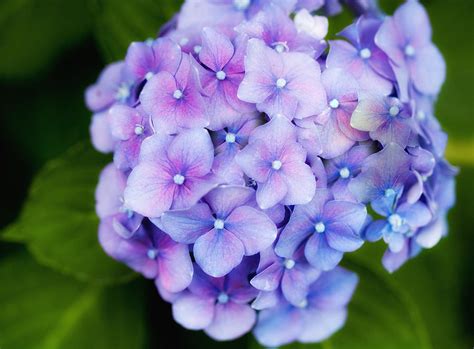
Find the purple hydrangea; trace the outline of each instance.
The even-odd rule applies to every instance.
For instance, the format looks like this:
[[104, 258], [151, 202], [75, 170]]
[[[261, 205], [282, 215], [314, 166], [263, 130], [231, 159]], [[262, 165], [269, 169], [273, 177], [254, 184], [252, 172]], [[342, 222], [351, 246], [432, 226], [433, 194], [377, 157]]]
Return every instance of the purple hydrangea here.
[[455, 177], [458, 171], [445, 160], [447, 137], [434, 113], [434, 105], [445, 76], [444, 59], [431, 41], [431, 29], [426, 12], [417, 0], [408, 0], [391, 16], [384, 16], [374, 1], [350, 0], [343, 1], [358, 17], [335, 37], [328, 37], [329, 17], [344, 10], [339, 0], [186, 0], [179, 14], [160, 31], [157, 38], [131, 44], [123, 61], [110, 64], [86, 92], [86, 104], [93, 114], [90, 130], [92, 143], [99, 152], [113, 153], [113, 161], [102, 170], [96, 192], [96, 212], [100, 219], [99, 241], [106, 253], [154, 282], [160, 296], [172, 305], [173, 319], [189, 330], [202, 330], [217, 341], [232, 340], [252, 331], [261, 345], [272, 348], [294, 342], [310, 343], [321, 342], [343, 327], [347, 317], [347, 307], [358, 282], [356, 274], [340, 267], [357, 249], [364, 253], [364, 245], [383, 239], [387, 246], [381, 262], [392, 273], [425, 249], [433, 248], [448, 233], [447, 214], [455, 202]]

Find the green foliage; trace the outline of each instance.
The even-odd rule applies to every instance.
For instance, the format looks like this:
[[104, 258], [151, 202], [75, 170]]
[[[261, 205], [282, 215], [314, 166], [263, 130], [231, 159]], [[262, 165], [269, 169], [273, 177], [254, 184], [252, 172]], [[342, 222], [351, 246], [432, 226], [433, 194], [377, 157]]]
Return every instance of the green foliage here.
[[144, 305], [141, 301], [143, 291], [141, 283], [134, 283], [119, 287], [104, 287], [85, 284], [57, 273], [39, 265], [24, 251], [8, 254], [0, 260], [0, 303], [2, 307], [0, 314], [0, 347], [8, 349], [80, 349], [87, 348], [116, 349], [145, 348], [145, 341]]
[[132, 41], [137, 41], [144, 40], [150, 37], [156, 37], [160, 26], [170, 19], [180, 8], [181, 1], [175, 0], [147, 0], [125, 1], [103, 0], [98, 2], [97, 15], [97, 19], [95, 25], [94, 34], [107, 61], [112, 61], [123, 59], [127, 48]]
[[0, 3], [0, 54], [0, 78], [7, 78], [26, 77], [44, 69], [66, 48], [72, 47], [88, 33], [92, 23], [90, 13], [87, 9], [86, 4], [88, 0], [75, 0], [71, 1], [53, 0], [44, 0], [40, 1], [30, 0], [5, 0]]
[[99, 283], [106, 283], [123, 281], [131, 278], [134, 274], [127, 268], [105, 255], [97, 241], [97, 233], [98, 221], [94, 208], [94, 192], [100, 170], [106, 164], [107, 160], [104, 156], [100, 155], [87, 144], [79, 144], [59, 158], [48, 163], [45, 167], [36, 177], [31, 187], [29, 196], [18, 221], [2, 237], [12, 241], [23, 241], [39, 262], [62, 272], [73, 275], [79, 279]]

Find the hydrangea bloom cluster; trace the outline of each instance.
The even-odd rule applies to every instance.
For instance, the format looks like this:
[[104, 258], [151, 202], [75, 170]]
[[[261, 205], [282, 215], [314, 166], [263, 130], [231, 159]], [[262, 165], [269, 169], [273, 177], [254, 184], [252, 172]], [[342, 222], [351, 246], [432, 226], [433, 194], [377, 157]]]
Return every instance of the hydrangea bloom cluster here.
[[97, 150], [114, 155], [113, 162], [103, 170], [96, 193], [97, 213], [100, 217], [99, 240], [107, 254], [154, 281], [162, 298], [171, 303], [174, 319], [187, 329], [203, 330], [215, 340], [231, 340], [252, 331], [261, 345], [277, 346], [292, 342], [317, 342], [326, 339], [345, 324], [347, 307], [358, 282], [357, 275], [339, 266], [345, 255], [361, 248], [363, 244], [383, 240], [388, 247], [381, 263], [391, 273], [422, 250], [433, 247], [447, 233], [446, 214], [454, 202], [454, 179], [456, 171], [444, 158], [447, 138], [434, 115], [433, 106], [445, 77], [445, 63], [431, 40], [431, 26], [424, 8], [415, 0], [406, 1], [392, 16], [385, 16], [369, 1], [345, 0], [359, 17], [332, 40], [327, 39], [328, 17], [342, 10], [338, 0], [187, 0], [178, 15], [162, 30], [157, 38], [131, 44], [124, 60], [107, 66], [96, 83], [86, 91], [86, 104], [94, 114], [91, 126], [92, 141]]

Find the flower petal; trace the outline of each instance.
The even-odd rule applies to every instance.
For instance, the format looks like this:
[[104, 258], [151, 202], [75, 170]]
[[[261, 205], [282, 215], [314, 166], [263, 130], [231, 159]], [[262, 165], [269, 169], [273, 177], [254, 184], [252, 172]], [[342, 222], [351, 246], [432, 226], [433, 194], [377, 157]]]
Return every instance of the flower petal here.
[[204, 272], [213, 277], [220, 277], [227, 274], [242, 261], [245, 251], [244, 247], [241, 241], [231, 233], [224, 229], [220, 230], [214, 229], [197, 239], [194, 246], [194, 256], [197, 262]]

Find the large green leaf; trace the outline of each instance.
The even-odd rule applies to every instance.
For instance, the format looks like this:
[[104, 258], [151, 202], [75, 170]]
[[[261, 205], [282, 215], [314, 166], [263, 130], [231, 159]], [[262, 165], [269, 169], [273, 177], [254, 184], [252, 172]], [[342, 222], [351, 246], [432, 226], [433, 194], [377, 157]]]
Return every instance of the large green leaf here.
[[132, 41], [137, 41], [144, 40], [150, 37], [155, 37], [162, 25], [171, 18], [179, 9], [182, 1], [178, 0], [145, 0], [125, 1], [103, 0], [98, 2], [94, 12], [98, 14], [95, 26], [95, 35], [102, 51], [108, 61], [123, 59], [127, 48]]
[[103, 287], [83, 283], [36, 264], [29, 254], [22, 250], [8, 255], [0, 260], [0, 302], [2, 310], [0, 312], [0, 347], [7, 349], [81, 349], [86, 348], [117, 349], [144, 348], [145, 340], [145, 322], [142, 284], [136, 282], [120, 287]]
[[[425, 326], [420, 316], [419, 311], [416, 305], [400, 284], [395, 281], [379, 266], [380, 260], [373, 257], [380, 252], [380, 246], [370, 247], [366, 246], [356, 254], [346, 254], [344, 265], [359, 275], [360, 280], [354, 296], [349, 306], [349, 315], [345, 327], [328, 340], [319, 344], [304, 344], [296, 343], [283, 347], [287, 349], [398, 349], [427, 349], [431, 348]], [[252, 348], [260, 348], [257, 344], [253, 343]]]
[[71, 149], [64, 155], [48, 163], [35, 179], [31, 187], [28, 199], [17, 223], [8, 229], [3, 236], [7, 240], [24, 241], [39, 262], [62, 272], [73, 275], [80, 279], [100, 283], [116, 282], [130, 279], [134, 275], [128, 268], [114, 261], [103, 252], [97, 240], [98, 219], [94, 210], [94, 192], [100, 170], [107, 161], [105, 156], [98, 154], [89, 144], [79, 144]]
[[10, 78], [17, 77], [26, 77], [53, 63], [55, 58], [66, 48], [73, 46], [89, 32], [92, 24], [90, 13], [87, 7], [88, 0], [75, 0], [71, 1], [53, 0], [3, 0], [0, 4], [0, 54], [0, 77]]

